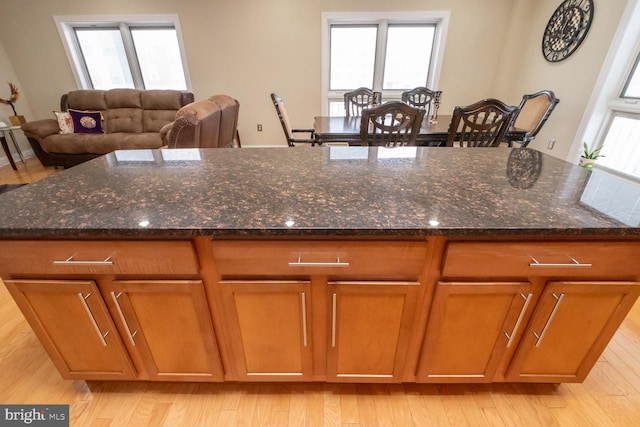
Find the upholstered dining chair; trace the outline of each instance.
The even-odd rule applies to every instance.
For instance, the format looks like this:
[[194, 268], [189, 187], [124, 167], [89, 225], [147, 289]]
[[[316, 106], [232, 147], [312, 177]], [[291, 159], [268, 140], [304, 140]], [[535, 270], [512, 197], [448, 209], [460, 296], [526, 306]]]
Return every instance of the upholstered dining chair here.
[[429, 89], [425, 87], [417, 87], [413, 89], [403, 92], [401, 96], [402, 101], [413, 107], [418, 108], [424, 109], [427, 117], [429, 116], [432, 102], [435, 96], [436, 92]]
[[446, 145], [450, 147], [456, 146], [465, 147], [492, 147], [499, 146], [514, 117], [518, 110], [517, 106], [509, 106], [501, 101], [496, 99], [484, 99], [468, 106], [458, 106], [454, 108], [453, 115], [450, 123], [448, 137]]
[[[522, 147], [526, 147], [536, 136], [551, 114], [560, 100], [555, 95], [551, 90], [542, 90], [532, 94], [524, 94], [519, 107], [519, 111], [513, 121], [512, 127], [526, 131], [525, 136], [522, 141], [516, 141], [516, 143], [520, 143]], [[512, 142], [509, 142], [509, 146], [512, 146]]]
[[361, 139], [361, 145], [384, 146], [390, 147], [410, 145], [414, 145], [417, 137], [419, 133], [425, 110], [412, 107], [400, 101], [391, 101], [374, 108], [368, 109], [364, 109], [362, 112], [360, 133]]
[[372, 90], [365, 87], [361, 87], [357, 89], [344, 94], [344, 103], [346, 115], [348, 117], [357, 116], [361, 116], [362, 110], [366, 108], [374, 107], [374, 93]]
[[[283, 99], [275, 93], [271, 93], [271, 98], [285, 135], [289, 147], [294, 147], [296, 143], [307, 143], [314, 146], [316, 142], [314, 136], [314, 129], [295, 129], [291, 128], [290, 123]], [[293, 133], [309, 133], [309, 138], [294, 138]]]

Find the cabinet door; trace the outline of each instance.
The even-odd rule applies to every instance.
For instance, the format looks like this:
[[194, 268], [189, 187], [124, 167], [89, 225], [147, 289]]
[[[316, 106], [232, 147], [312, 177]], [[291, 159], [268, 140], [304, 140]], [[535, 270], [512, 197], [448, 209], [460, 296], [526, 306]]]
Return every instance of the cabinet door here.
[[5, 283], [22, 312], [43, 345], [62, 376], [69, 379], [117, 380], [129, 380], [135, 377], [133, 366], [128, 356], [95, 282], [90, 281], [34, 280], [7, 280]]
[[327, 381], [356, 382], [400, 382], [415, 313], [417, 293], [420, 288], [420, 282], [377, 282], [339, 281], [329, 283], [330, 327], [327, 360]]
[[254, 381], [300, 381], [310, 379], [312, 375], [312, 350], [310, 332], [311, 307], [310, 281], [246, 281], [222, 280], [220, 284], [223, 297], [225, 321], [228, 328], [235, 365], [239, 380]]
[[127, 346], [132, 354], [136, 353], [142, 361], [142, 370], [148, 379], [164, 381], [223, 381], [223, 372], [210, 314], [203, 285], [200, 280], [155, 280], [151, 281], [112, 281], [103, 286], [104, 296], [109, 303], [113, 317], [118, 319], [120, 330]]
[[417, 382], [492, 382], [502, 357], [520, 335], [529, 313], [528, 309], [533, 296], [530, 292], [531, 285], [527, 282], [465, 283], [439, 282], [436, 288], [417, 375]]
[[550, 282], [545, 289], [507, 373], [506, 380], [511, 381], [536, 382], [582, 382], [591, 369], [630, 309], [640, 293], [640, 284], [632, 282], [570, 282]]

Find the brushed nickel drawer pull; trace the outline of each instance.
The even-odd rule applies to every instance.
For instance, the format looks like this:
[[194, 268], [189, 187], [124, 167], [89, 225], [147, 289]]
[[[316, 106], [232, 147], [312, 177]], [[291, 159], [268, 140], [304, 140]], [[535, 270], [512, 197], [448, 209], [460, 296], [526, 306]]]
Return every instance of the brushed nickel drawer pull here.
[[104, 261], [79, 261], [73, 260], [74, 254], [65, 260], [54, 260], [53, 263], [55, 265], [112, 265], [115, 263], [111, 260], [111, 256], [107, 257]]
[[521, 323], [524, 317], [524, 315], [527, 309], [533, 295], [534, 294], [530, 293], [525, 297], [522, 293], [520, 294], [525, 301], [512, 331], [509, 335], [505, 330], [504, 334], [508, 340], [506, 347], [508, 348], [511, 346], [513, 338]]
[[91, 323], [97, 334], [99, 339], [103, 346], [107, 346], [107, 343], [105, 339], [107, 335], [111, 332], [109, 331], [103, 334], [100, 329], [86, 301], [91, 295], [91, 291], [85, 296], [80, 292], [77, 294], [91, 322]]
[[552, 294], [556, 301], [555, 305], [544, 326], [539, 336], [535, 331], [533, 334], [537, 339], [535, 347], [539, 347], [539, 346], [547, 331], [552, 321], [556, 314], [561, 302], [565, 296], [563, 292], [559, 297], [555, 294]]
[[350, 263], [348, 262], [341, 262], [339, 257], [336, 258], [336, 262], [303, 262], [299, 256], [296, 262], [290, 262], [287, 264], [291, 267], [349, 267]]
[[303, 339], [304, 348], [305, 347], [307, 347], [308, 343], [307, 329], [306, 308], [306, 295], [304, 291], [302, 293], [301, 291], [302, 315]]
[[333, 292], [332, 295], [332, 323], [331, 338], [332, 348], [336, 348], [336, 314], [337, 300], [337, 296], [335, 292]]
[[532, 262], [528, 263], [530, 267], [592, 267], [592, 263], [581, 263], [574, 258], [570, 256], [572, 263], [541, 263], [533, 257], [531, 257]]
[[131, 344], [134, 346], [136, 345], [134, 338], [138, 331], [131, 333], [131, 331], [122, 310], [118, 301], [118, 299], [122, 293], [121, 291], [117, 296], [114, 291], [109, 292], [115, 305], [120, 318], [124, 326]]

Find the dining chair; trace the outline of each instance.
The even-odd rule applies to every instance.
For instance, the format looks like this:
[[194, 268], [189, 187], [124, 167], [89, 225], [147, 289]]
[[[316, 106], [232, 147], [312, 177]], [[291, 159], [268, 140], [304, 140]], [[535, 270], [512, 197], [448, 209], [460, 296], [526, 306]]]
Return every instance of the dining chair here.
[[453, 111], [453, 115], [450, 123], [447, 144], [448, 147], [458, 146], [463, 147], [494, 147], [500, 145], [514, 117], [518, 110], [517, 106], [509, 106], [501, 101], [496, 99], [485, 99], [467, 106], [456, 106]]
[[362, 112], [360, 132], [361, 140], [361, 145], [380, 146], [393, 147], [397, 146], [414, 145], [420, 129], [425, 112], [425, 110], [412, 107], [400, 101], [391, 101], [374, 108], [368, 109], [364, 109]]
[[[314, 129], [295, 129], [291, 128], [290, 123], [283, 99], [275, 93], [271, 93], [271, 98], [282, 126], [287, 142], [288, 146], [294, 147], [296, 143], [308, 143], [314, 146], [316, 142], [314, 133]], [[310, 133], [310, 138], [294, 138], [293, 133]]]
[[413, 107], [418, 108], [424, 109], [427, 117], [429, 116], [432, 102], [435, 96], [436, 92], [429, 89], [425, 87], [417, 87], [413, 89], [403, 92], [401, 96], [402, 101]]
[[[373, 107], [374, 101], [374, 93], [372, 90], [365, 87], [361, 87], [359, 88], [344, 94], [344, 104], [347, 117], [356, 116], [361, 116], [363, 109]], [[377, 101], [381, 102], [381, 99]]]
[[[532, 94], [524, 94], [519, 107], [519, 113], [514, 117], [512, 127], [526, 131], [525, 136], [522, 141], [516, 141], [516, 143], [520, 143], [522, 147], [526, 147], [536, 136], [549, 117], [556, 106], [560, 101], [551, 90], [542, 90]], [[509, 141], [508, 145], [512, 147], [513, 141]]]

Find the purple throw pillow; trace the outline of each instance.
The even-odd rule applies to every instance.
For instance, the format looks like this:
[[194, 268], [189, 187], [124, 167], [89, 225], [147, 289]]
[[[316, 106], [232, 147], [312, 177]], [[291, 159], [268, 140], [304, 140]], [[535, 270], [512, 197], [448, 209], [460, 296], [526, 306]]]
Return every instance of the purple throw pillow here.
[[74, 127], [74, 133], [104, 133], [102, 126], [102, 113], [99, 111], [85, 111], [69, 109], [68, 112], [70, 113]]

